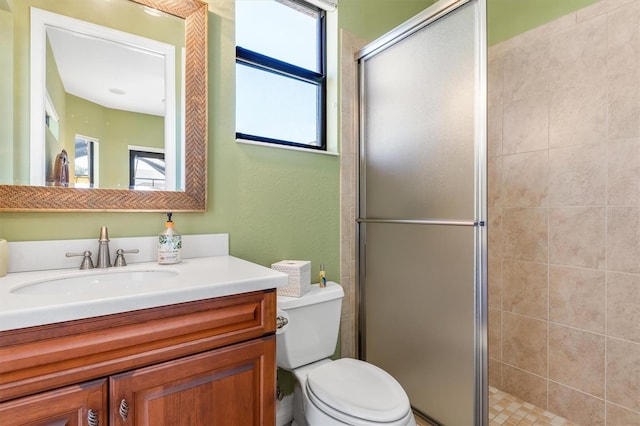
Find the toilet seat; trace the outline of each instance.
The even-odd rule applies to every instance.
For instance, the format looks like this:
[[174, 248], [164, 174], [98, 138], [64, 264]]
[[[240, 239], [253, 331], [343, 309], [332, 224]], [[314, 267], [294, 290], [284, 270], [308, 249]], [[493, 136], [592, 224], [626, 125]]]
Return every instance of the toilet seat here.
[[369, 363], [349, 358], [343, 358], [317, 367], [310, 371], [307, 377], [306, 385], [308, 397], [312, 403], [326, 414], [346, 424], [370, 425], [383, 424], [387, 426], [406, 425], [408, 417], [412, 416], [410, 404], [407, 396], [400, 384], [390, 375], [383, 370]]

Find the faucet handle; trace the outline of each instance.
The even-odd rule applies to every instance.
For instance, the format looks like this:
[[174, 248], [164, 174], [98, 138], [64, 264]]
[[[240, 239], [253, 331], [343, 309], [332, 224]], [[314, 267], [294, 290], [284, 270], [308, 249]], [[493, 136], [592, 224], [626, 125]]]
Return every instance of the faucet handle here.
[[132, 249], [128, 250], [118, 249], [116, 251], [116, 258], [114, 262], [114, 267], [119, 267], [126, 266], [126, 262], [124, 257], [124, 253], [138, 253], [140, 249]]
[[83, 256], [83, 260], [82, 261], [79, 269], [82, 270], [93, 269], [94, 265], [91, 257], [92, 255], [91, 251], [86, 250], [82, 253], [75, 253], [67, 252], [65, 255], [66, 257]]

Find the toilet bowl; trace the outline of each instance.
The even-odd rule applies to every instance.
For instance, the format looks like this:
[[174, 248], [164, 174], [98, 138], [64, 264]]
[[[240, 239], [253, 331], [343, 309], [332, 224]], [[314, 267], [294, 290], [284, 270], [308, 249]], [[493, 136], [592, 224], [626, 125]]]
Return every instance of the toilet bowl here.
[[291, 371], [296, 379], [294, 395], [294, 425], [301, 426], [357, 425], [368, 426], [416, 426], [408, 397], [400, 384], [385, 371], [369, 363], [354, 359], [344, 358], [333, 361], [328, 358], [335, 351], [340, 321], [341, 302], [344, 293], [340, 285], [330, 282], [325, 289], [313, 284], [311, 292], [299, 298], [278, 296], [278, 313], [287, 316], [288, 322], [286, 329], [277, 335], [277, 366]]

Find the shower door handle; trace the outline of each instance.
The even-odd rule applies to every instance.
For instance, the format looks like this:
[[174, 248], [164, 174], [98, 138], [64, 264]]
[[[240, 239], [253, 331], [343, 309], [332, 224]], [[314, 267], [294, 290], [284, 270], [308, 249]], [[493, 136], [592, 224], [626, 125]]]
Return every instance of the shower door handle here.
[[462, 220], [437, 220], [415, 219], [388, 219], [366, 218], [358, 218], [355, 220], [359, 223], [372, 223], [395, 224], [427, 225], [461, 226], [485, 226], [485, 221], [476, 221], [470, 220], [466, 221]]

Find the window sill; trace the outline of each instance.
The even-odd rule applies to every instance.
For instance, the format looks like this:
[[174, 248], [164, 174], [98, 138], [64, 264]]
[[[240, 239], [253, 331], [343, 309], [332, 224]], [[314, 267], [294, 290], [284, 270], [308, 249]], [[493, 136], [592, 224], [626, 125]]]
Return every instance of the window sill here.
[[275, 144], [271, 143], [261, 142], [243, 139], [236, 139], [236, 142], [241, 144], [254, 145], [266, 147], [298, 151], [311, 153], [318, 154], [334, 156], [339, 156], [338, 152], [329, 151], [303, 148], [294, 146], [292, 146]]

